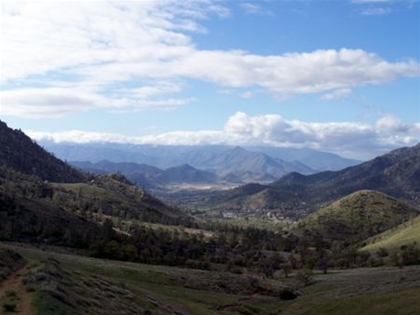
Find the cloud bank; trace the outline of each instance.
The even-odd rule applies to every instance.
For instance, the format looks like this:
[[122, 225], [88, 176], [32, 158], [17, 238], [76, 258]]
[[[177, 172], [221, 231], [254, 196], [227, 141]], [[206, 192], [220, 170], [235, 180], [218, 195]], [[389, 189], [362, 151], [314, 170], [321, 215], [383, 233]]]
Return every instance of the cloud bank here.
[[394, 148], [414, 145], [420, 141], [420, 123], [412, 124], [403, 123], [393, 116], [384, 116], [372, 124], [354, 123], [345, 122], [315, 123], [296, 120], [287, 120], [279, 115], [268, 115], [250, 116], [242, 112], [237, 112], [228, 119], [222, 130], [184, 131], [171, 132], [162, 134], [136, 137], [130, 137], [118, 134], [77, 131], [51, 133], [28, 131], [28, 135], [37, 140], [48, 140], [56, 142], [71, 142], [80, 143], [103, 142], [142, 144], [181, 145], [216, 144], [245, 145], [267, 145], [283, 147], [306, 148], [312, 148], [337, 153], [341, 155], [361, 159], [368, 159]]
[[[118, 2], [100, 1], [31, 2], [9, 1], [1, 4], [1, 52], [2, 65], [1, 76], [2, 87], [1, 96], [2, 112], [8, 115], [32, 117], [47, 116], [62, 116], [70, 113], [98, 108], [126, 110], [134, 111], [152, 107], [176, 107], [188, 104], [195, 100], [195, 95], [184, 95], [185, 88], [191, 81], [210, 82], [222, 88], [236, 89], [257, 88], [280, 101], [299, 94], [318, 93], [326, 94], [322, 99], [334, 99], [356, 86], [384, 84], [402, 77], [420, 77], [420, 63], [416, 60], [388, 61], [371, 52], [354, 48], [328, 49], [272, 55], [260, 55], [241, 50], [211, 50], [199, 49], [193, 41], [193, 34], [208, 32], [200, 22], [210, 18], [227, 18], [230, 13], [229, 9], [222, 6], [219, 1], [205, 0], [186, 1], [168, 0]], [[257, 11], [261, 7], [244, 2], [245, 9]]]

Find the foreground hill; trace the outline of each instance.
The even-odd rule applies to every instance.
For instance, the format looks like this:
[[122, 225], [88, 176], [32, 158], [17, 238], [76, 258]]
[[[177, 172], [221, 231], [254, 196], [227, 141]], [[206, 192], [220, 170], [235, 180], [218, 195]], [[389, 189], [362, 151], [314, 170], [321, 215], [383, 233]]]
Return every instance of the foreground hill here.
[[185, 223], [190, 219], [175, 208], [170, 207], [141, 189], [131, 184], [121, 176], [115, 175], [108, 175], [98, 176], [90, 183], [52, 183], [43, 181], [36, 177], [26, 175], [4, 167], [0, 167], [0, 240], [37, 242], [71, 246], [88, 246], [101, 235], [102, 224], [108, 217], [114, 221], [123, 220], [134, 220], [172, 224]]
[[55, 206], [50, 203], [26, 198], [12, 198], [0, 192], [0, 240], [50, 244], [74, 247], [87, 247], [101, 235], [101, 227], [81, 217]]
[[8, 127], [5, 123], [0, 120], [0, 165], [17, 170], [28, 175], [34, 175], [44, 180], [56, 182], [79, 182], [84, 180], [83, 174], [74, 169], [64, 162], [46, 151], [20, 130], [14, 130]]
[[220, 210], [227, 209], [235, 210], [240, 213], [246, 210], [243, 205], [255, 204], [257, 200], [260, 208], [283, 215], [298, 217], [313, 212], [321, 206], [357, 191], [366, 189], [379, 191], [396, 198], [404, 200], [413, 205], [420, 205], [420, 144], [409, 148], [398, 149], [367, 162], [338, 171], [328, 171], [310, 175], [304, 175], [297, 173], [291, 173], [268, 185], [260, 185], [258, 191], [249, 194], [246, 186], [221, 193], [209, 199], [205, 206]]
[[[268, 279], [260, 276], [247, 274], [236, 274], [218, 271], [206, 272], [183, 268], [146, 265], [88, 258], [70, 254], [63, 254], [38, 249], [28, 246], [20, 247], [0, 244], [0, 252], [4, 258], [6, 251], [1, 248], [7, 246], [8, 253], [12, 249], [20, 254], [20, 266], [5, 263], [5, 267], [22, 268], [13, 276], [32, 296], [34, 300], [33, 306], [36, 313], [48, 315], [52, 314], [129, 315], [145, 314], [168, 315], [178, 314], [193, 315], [265, 315], [276, 314], [299, 315], [335, 315], [339, 314], [354, 315], [366, 314], [397, 315], [417, 314], [420, 307], [419, 293], [420, 289], [420, 266], [412, 266], [401, 268], [363, 268], [348, 270], [340, 270], [327, 274], [315, 274], [313, 283], [305, 288], [299, 285], [295, 276]], [[287, 296], [284, 292], [290, 292], [291, 288], [297, 288], [300, 295], [292, 300], [286, 300]], [[24, 293], [16, 290], [18, 297], [22, 300]], [[5, 282], [0, 282], [0, 293], [4, 288]], [[4, 268], [0, 263], [0, 273]], [[25, 265], [25, 260], [32, 262]]]
[[405, 203], [384, 194], [375, 191], [363, 190], [354, 193], [338, 200], [328, 205], [300, 220], [298, 224], [299, 228], [309, 230], [318, 234], [325, 240], [344, 241], [349, 244], [356, 243], [389, 229], [393, 228], [402, 223], [405, 222], [419, 214], [419, 210]]

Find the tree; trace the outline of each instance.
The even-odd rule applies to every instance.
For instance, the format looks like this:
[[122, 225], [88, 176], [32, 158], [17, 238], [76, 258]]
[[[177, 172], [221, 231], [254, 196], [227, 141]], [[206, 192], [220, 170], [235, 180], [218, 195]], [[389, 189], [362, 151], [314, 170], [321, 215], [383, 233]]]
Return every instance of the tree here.
[[320, 249], [318, 252], [318, 265], [319, 269], [323, 271], [324, 274], [326, 274], [330, 266], [331, 260], [330, 254], [327, 250], [323, 249]]
[[296, 276], [296, 278], [303, 286], [307, 286], [313, 283], [313, 274], [312, 270], [306, 268], [304, 269], [299, 270]]
[[112, 240], [115, 236], [114, 225], [111, 219], [107, 218], [104, 223], [103, 226], [102, 237], [104, 241], [108, 241]]
[[287, 262], [286, 262], [282, 264], [281, 263], [281, 268], [284, 274], [285, 278], [289, 278], [288, 277], [293, 268], [291, 263]]

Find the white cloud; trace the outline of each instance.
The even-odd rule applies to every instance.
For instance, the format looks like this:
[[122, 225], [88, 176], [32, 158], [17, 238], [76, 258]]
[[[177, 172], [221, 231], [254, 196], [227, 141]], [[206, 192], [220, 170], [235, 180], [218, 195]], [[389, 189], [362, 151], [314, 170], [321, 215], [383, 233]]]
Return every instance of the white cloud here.
[[410, 60], [392, 63], [381, 59], [377, 55], [360, 50], [343, 48], [339, 50], [319, 50], [307, 53], [296, 53], [280, 55], [266, 56], [255, 55], [242, 51], [199, 51], [195, 50], [183, 58], [172, 62], [149, 65], [148, 73], [158, 73], [162, 76], [179, 76], [211, 81], [227, 87], [242, 87], [259, 86], [279, 97], [286, 97], [290, 95], [321, 92], [339, 88], [346, 88], [358, 85], [379, 84], [393, 80], [401, 76], [420, 76], [420, 64], [414, 60]]
[[[177, 107], [188, 104], [195, 100], [192, 98], [167, 98], [165, 94], [179, 91], [179, 87], [170, 83], [158, 82], [156, 85], [130, 89], [122, 88], [117, 91], [115, 96], [112, 90], [107, 91], [107, 95], [105, 96], [96, 91], [74, 85], [62, 84], [64, 86], [39, 88], [25, 88], [0, 91], [1, 112], [5, 115], [24, 117], [58, 117], [75, 112], [82, 111], [87, 111], [94, 108], [107, 108], [113, 111], [136, 111], [151, 107], [167, 109]], [[166, 97], [161, 98], [162, 95]]]
[[210, 144], [255, 145], [267, 145], [287, 147], [308, 147], [336, 153], [346, 156], [362, 159], [370, 158], [394, 148], [413, 145], [420, 141], [420, 123], [412, 124], [404, 124], [395, 117], [386, 115], [373, 124], [366, 124], [355, 122], [339, 122], [319, 123], [307, 122], [296, 120], [287, 120], [279, 115], [268, 115], [250, 116], [242, 112], [238, 112], [229, 118], [222, 130], [184, 131], [172, 132], [156, 135], [133, 137], [116, 134], [74, 131], [51, 133], [28, 131], [30, 136], [37, 140], [46, 139], [58, 142], [74, 142], [78, 143], [105, 142], [148, 144], [187, 145]]
[[352, 90], [348, 88], [342, 88], [344, 89], [340, 89], [334, 90], [321, 96], [321, 100], [328, 100], [326, 101], [333, 100], [338, 100], [343, 99], [349, 96], [352, 92]]
[[[201, 50], [196, 47], [191, 36], [193, 32], [207, 32], [200, 22], [212, 15], [227, 17], [230, 11], [217, 1], [207, 0], [180, 1], [176, 0], [151, 0], [120, 2], [98, 1], [31, 2], [9, 1], [1, 2], [1, 81], [7, 89], [2, 96], [2, 106], [9, 115], [37, 116], [42, 111], [34, 96], [41, 100], [45, 97], [49, 105], [66, 103], [68, 105], [42, 109], [43, 115], [58, 115], [98, 107], [137, 110], [146, 107], [163, 106], [176, 107], [193, 101], [194, 95], [178, 97], [190, 80], [209, 81], [223, 88], [265, 91], [279, 100], [298, 94], [313, 93], [328, 93], [332, 90], [345, 91], [355, 86], [384, 83], [403, 77], [420, 76], [420, 63], [416, 60], [388, 61], [375, 54], [358, 49], [320, 50], [309, 52], [265, 56], [239, 50]], [[52, 99], [51, 92], [58, 87], [65, 100]], [[34, 89], [39, 86], [43, 87], [29, 93], [28, 88]], [[73, 100], [68, 99], [74, 93]]]
[[98, 95], [88, 92], [80, 92], [64, 88], [26, 88], [17, 90], [1, 91], [0, 96], [1, 110], [3, 115], [9, 115], [25, 117], [34, 117], [61, 116], [76, 111], [82, 111], [90, 109], [101, 104], [109, 102], [108, 100]]

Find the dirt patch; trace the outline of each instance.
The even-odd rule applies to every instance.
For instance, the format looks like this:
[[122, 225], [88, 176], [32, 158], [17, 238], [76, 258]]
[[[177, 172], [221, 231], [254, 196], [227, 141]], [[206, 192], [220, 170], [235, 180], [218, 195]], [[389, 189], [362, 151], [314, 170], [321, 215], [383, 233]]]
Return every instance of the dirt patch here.
[[0, 285], [0, 314], [10, 314], [35, 315], [35, 311], [32, 304], [32, 296], [26, 289], [22, 281], [22, 275], [26, 273], [28, 268], [28, 264], [26, 264], [8, 276]]

